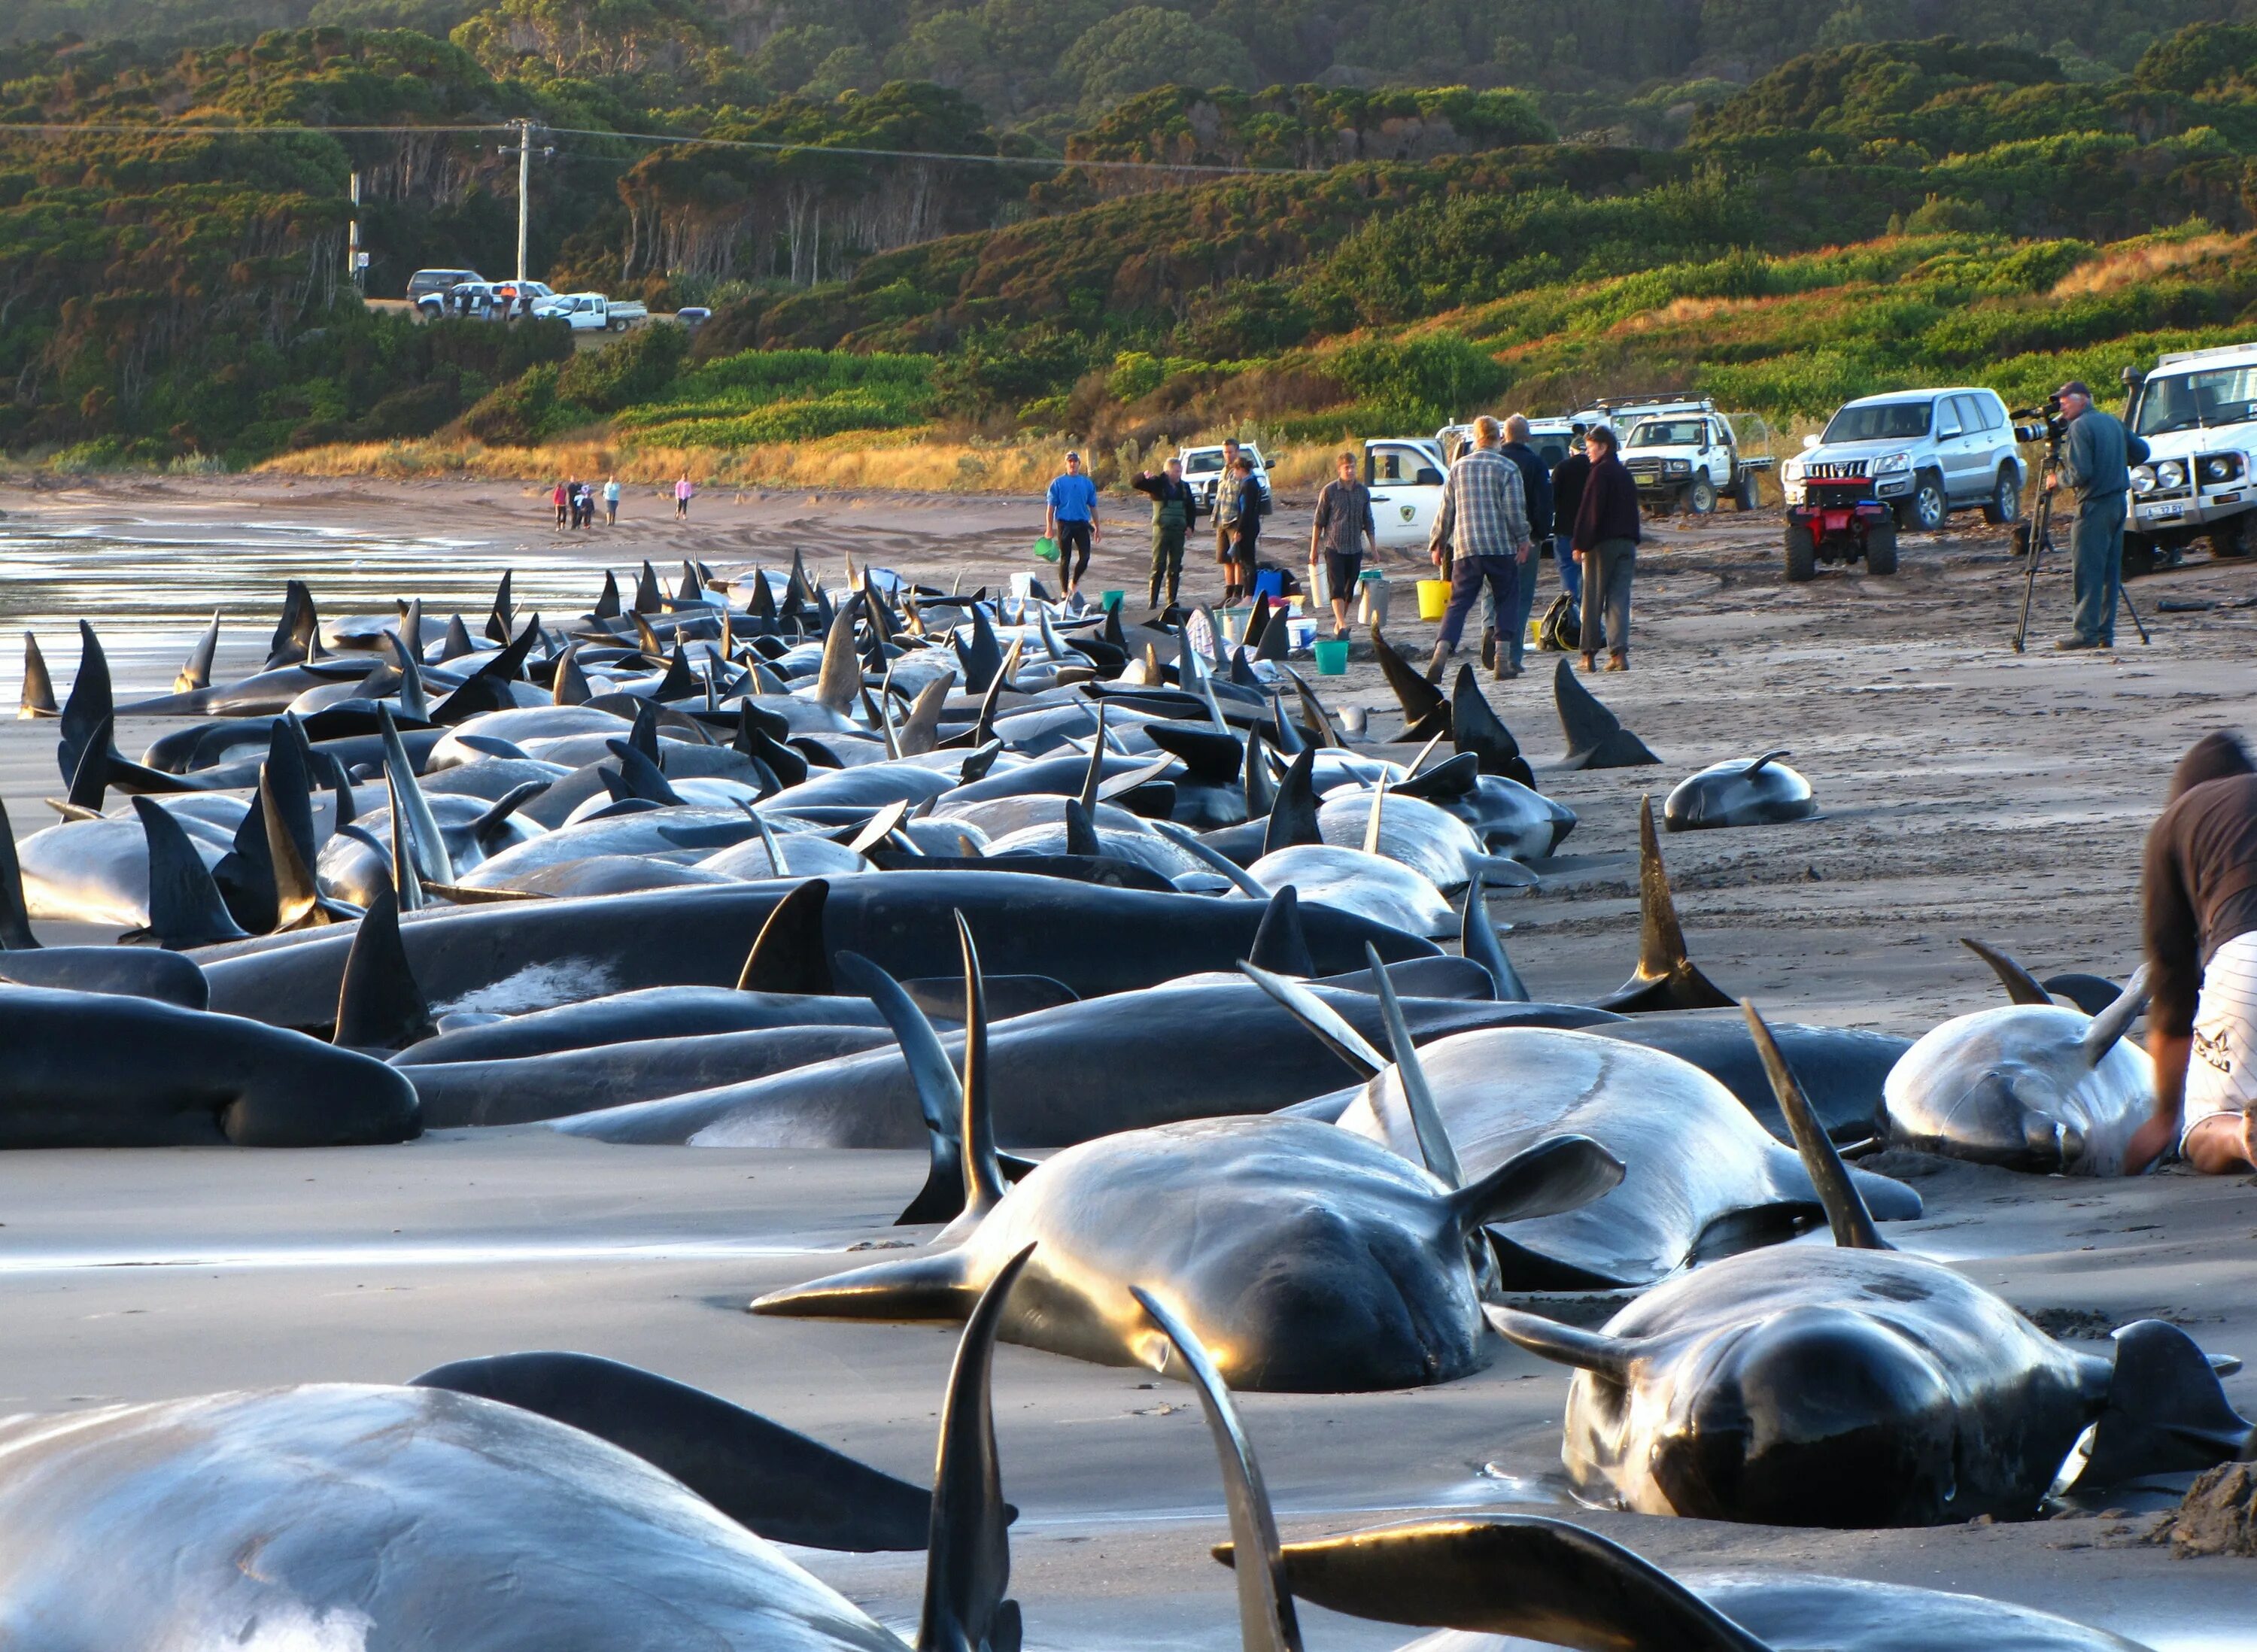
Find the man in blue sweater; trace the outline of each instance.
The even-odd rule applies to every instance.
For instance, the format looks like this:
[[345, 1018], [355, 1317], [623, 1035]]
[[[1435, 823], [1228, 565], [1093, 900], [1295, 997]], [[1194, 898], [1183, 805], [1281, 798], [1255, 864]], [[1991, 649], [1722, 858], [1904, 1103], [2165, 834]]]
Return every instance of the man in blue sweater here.
[[1051, 483], [1046, 496], [1045, 533], [1058, 544], [1060, 573], [1065, 597], [1075, 595], [1090, 561], [1094, 540], [1102, 534], [1096, 513], [1098, 493], [1093, 481], [1084, 473], [1079, 454], [1069, 450], [1065, 456], [1065, 470]]

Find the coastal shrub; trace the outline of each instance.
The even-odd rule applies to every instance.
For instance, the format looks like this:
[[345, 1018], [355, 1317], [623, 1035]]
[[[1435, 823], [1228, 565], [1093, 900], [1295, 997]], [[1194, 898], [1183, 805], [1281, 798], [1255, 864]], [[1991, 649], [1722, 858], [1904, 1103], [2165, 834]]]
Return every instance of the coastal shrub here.
[[1488, 351], [1454, 334], [1439, 333], [1397, 341], [1371, 341], [1346, 346], [1327, 359], [1325, 365], [1349, 398], [1380, 413], [1383, 423], [1427, 427], [1461, 415], [1482, 411], [1508, 389], [1512, 377]]

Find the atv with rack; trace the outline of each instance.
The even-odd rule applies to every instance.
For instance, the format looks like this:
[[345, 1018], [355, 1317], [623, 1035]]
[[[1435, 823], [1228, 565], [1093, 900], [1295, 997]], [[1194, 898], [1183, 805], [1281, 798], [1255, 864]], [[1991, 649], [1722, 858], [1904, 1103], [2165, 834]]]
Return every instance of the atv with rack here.
[[1786, 513], [1786, 574], [1791, 582], [1813, 579], [1820, 561], [1848, 563], [1862, 557], [1870, 574], [1893, 575], [1897, 570], [1897, 523], [1892, 508], [1875, 497], [1871, 480], [1864, 475], [1835, 477], [1805, 473], [1802, 503], [1789, 505]]

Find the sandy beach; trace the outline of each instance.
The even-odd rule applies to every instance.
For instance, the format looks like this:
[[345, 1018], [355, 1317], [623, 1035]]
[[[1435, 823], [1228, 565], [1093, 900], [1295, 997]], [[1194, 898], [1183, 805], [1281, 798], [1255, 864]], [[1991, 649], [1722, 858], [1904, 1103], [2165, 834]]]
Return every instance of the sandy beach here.
[[[1671, 837], [1663, 844], [1694, 957], [1715, 981], [1781, 1017], [1917, 1033], [2002, 996], [1959, 936], [1983, 937], [2034, 969], [2126, 975], [2136, 963], [2139, 851], [2175, 758], [2200, 734], [2257, 717], [2257, 566], [2205, 560], [2132, 585], [2153, 645], [2124, 617], [2113, 653], [2056, 655], [2070, 604], [2066, 556], [2048, 559], [2028, 654], [2008, 650], [2022, 582], [2004, 533], [1964, 516], [1943, 534], [1905, 536], [1900, 575], [1783, 583], [1775, 512], [1659, 525], [1640, 555], [1631, 672], [1591, 683], [1663, 761], [1657, 768], [1565, 773], [1547, 654], [1489, 695], [1550, 791], [1581, 817], [1535, 893], [1495, 900], [1516, 964], [1539, 998], [1589, 999], [1628, 975], [1635, 951], [1638, 800], [1717, 759], [1785, 747], [1817, 791], [1822, 815], [1795, 825]], [[0, 1161], [0, 1295], [11, 1330], [0, 1410], [62, 1411], [122, 1400], [309, 1380], [396, 1381], [448, 1359], [512, 1349], [576, 1348], [630, 1360], [718, 1392], [898, 1473], [924, 1479], [954, 1330], [749, 1318], [752, 1295], [849, 1265], [840, 1252], [904, 1242], [888, 1225], [924, 1175], [910, 1154], [604, 1147], [527, 1127], [356, 1150], [49, 1152]], [[604, 567], [807, 563], [836, 582], [845, 557], [966, 589], [1030, 568], [1038, 503], [976, 496], [706, 494], [683, 525], [651, 491], [632, 491], [617, 530], [554, 531], [543, 489], [501, 483], [338, 483], [244, 477], [0, 485], [0, 621], [37, 630], [60, 691], [68, 688], [81, 614], [120, 634], [120, 691], [161, 688], [215, 605], [227, 622], [218, 675], [256, 667], [293, 544], [325, 615], [442, 589], [469, 602], [506, 565], [528, 603], [593, 600]], [[2176, 1652], [2248, 1645], [2257, 1565], [2237, 1559], [2180, 1560], [2142, 1541], [2149, 1514], [1882, 1533], [1786, 1531], [1577, 1509], [1558, 1470], [1565, 1373], [1502, 1345], [1485, 1373], [1437, 1389], [1349, 1396], [1248, 1395], [1242, 1403], [1289, 1537], [1344, 1531], [1438, 1507], [1568, 1514], [1680, 1571], [1774, 1565], [1964, 1590], [2045, 1607]], [[1013, 1568], [1031, 1647], [1228, 1648], [1238, 1644], [1229, 1575], [1206, 1555], [1225, 1534], [1213, 1458], [1197, 1407], [1181, 1385], [1008, 1346], [996, 1358], [1004, 1486], [1021, 1509]], [[2115, 1184], [2018, 1175], [1896, 1153], [1878, 1165], [1915, 1180], [1929, 1208], [1896, 1242], [1949, 1260], [2067, 1338], [2150, 1316], [2189, 1326], [2209, 1350], [2257, 1360], [2257, 1193], [2249, 1181], [2171, 1172]], [[19, 837], [53, 822], [53, 724], [0, 724], [0, 794]], [[915, 1623], [922, 1559], [805, 1554], [803, 1561], [890, 1624]], [[1141, 593], [1147, 555], [1142, 508], [1114, 501], [1089, 585]], [[1376, 1652], [1414, 1634], [1304, 1608], [1312, 1649]], [[1362, 647], [1348, 676], [1321, 686], [1391, 731], [1394, 705]], [[1310, 501], [1282, 498], [1265, 541], [1298, 562]], [[323, 555], [324, 533], [360, 545], [428, 547], [360, 569]], [[1424, 658], [1406, 561], [1392, 563], [1399, 645]], [[2257, 1417], [2256, 1370], [2227, 1380], [2228, 1396]], [[1194, 545], [1185, 590], [1208, 595], [1217, 582]], [[137, 754], [157, 727], [122, 723], [117, 744]], [[14, 704], [19, 659], [0, 658], [0, 696]], [[247, 534], [262, 547], [237, 580], [226, 570]], [[136, 537], [163, 540], [167, 562], [136, 552]]]

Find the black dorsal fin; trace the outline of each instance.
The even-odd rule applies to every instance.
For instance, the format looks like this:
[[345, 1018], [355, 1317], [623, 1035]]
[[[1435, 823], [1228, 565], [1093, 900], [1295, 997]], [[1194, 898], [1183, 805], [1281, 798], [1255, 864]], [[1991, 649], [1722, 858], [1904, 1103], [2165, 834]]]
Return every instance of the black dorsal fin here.
[[2080, 1040], [2080, 1048], [2087, 1067], [2097, 1066], [2146, 1006], [2150, 994], [2147, 966], [2143, 963], [2126, 984], [2116, 1000], [2096, 1015]]
[[591, 612], [591, 617], [598, 619], [614, 618], [619, 617], [622, 611], [619, 589], [615, 572], [606, 568], [603, 589], [596, 604]]
[[42, 946], [31, 929], [27, 904], [14, 838], [4, 805], [0, 805], [0, 950], [30, 950]]
[[407, 827], [406, 840], [422, 883], [452, 886], [456, 881], [449, 851], [387, 706], [377, 706], [379, 738], [395, 815], [404, 815]]
[[650, 561], [647, 558], [640, 564], [632, 611], [637, 615], [662, 612], [664, 602], [657, 577]]
[[1960, 942], [1992, 969], [2013, 1004], [2049, 1006], [2055, 1002], [2047, 989], [2017, 960], [1980, 941], [1963, 936]]
[[959, 938], [966, 991], [965, 1034], [962, 1084], [963, 1107], [960, 1133], [964, 1181], [964, 1215], [973, 1221], [983, 1217], [1002, 1199], [1006, 1187], [995, 1146], [993, 1117], [986, 985], [969, 923], [959, 909], [954, 914]]
[[1767, 1077], [1806, 1171], [1814, 1185], [1837, 1247], [1872, 1250], [1893, 1249], [1879, 1232], [1870, 1211], [1766, 1025], [1750, 1000], [1743, 1000], [1741, 1007]]
[[619, 766], [619, 776], [626, 795], [669, 807], [681, 805], [684, 801], [670, 785], [655, 763], [632, 745], [613, 738], [605, 742], [606, 747]]
[[1259, 731], [1249, 731], [1242, 775], [1242, 787], [1247, 820], [1264, 819], [1275, 807], [1276, 787], [1269, 766], [1265, 744]]
[[430, 709], [423, 683], [421, 667], [414, 653], [394, 632], [388, 631], [381, 633], [381, 645], [392, 657], [399, 680], [394, 694], [404, 715], [421, 724], [430, 723]]
[[401, 618], [396, 632], [397, 638], [403, 648], [421, 664], [423, 657], [422, 621], [422, 600], [417, 597], [401, 605]]
[[317, 622], [309, 589], [302, 582], [294, 579], [287, 581], [284, 604], [272, 639], [265, 668], [270, 670], [302, 661], [310, 656], [310, 645]]
[[387, 768], [386, 781], [390, 801], [389, 839], [391, 876], [396, 903], [402, 911], [420, 910], [428, 903], [412, 844], [412, 834], [397, 787]]
[[91, 625], [81, 620], [81, 653], [78, 673], [60, 715], [58, 763], [61, 778], [67, 783], [74, 781], [88, 748], [97, 744], [106, 750], [110, 739], [105, 730], [112, 724], [115, 711], [110, 674], [105, 653]]
[[1423, 741], [1450, 731], [1450, 705], [1439, 688], [1390, 645], [1376, 623], [1370, 632], [1373, 651], [1389, 686], [1397, 699], [1404, 722], [1399, 739]]
[[1317, 972], [1298, 915], [1297, 890], [1290, 884], [1280, 887], [1270, 896], [1256, 934], [1249, 961], [1256, 967], [1278, 974], [1307, 978]]
[[54, 694], [52, 677], [34, 633], [29, 630], [25, 631], [24, 664], [18, 716], [19, 720], [60, 715]]
[[1471, 665], [1463, 665], [1456, 678], [1450, 707], [1451, 738], [1457, 753], [1475, 755], [1480, 773], [1509, 778], [1533, 788], [1534, 776], [1512, 735], [1482, 695]]
[[1299, 730], [1285, 711], [1282, 692], [1272, 687], [1270, 698], [1275, 731], [1274, 745], [1282, 756], [1288, 758], [1298, 756], [1305, 746]]
[[114, 742], [114, 720], [107, 715], [94, 725], [67, 789], [67, 802], [99, 815], [103, 808], [110, 772], [110, 754]]
[[509, 818], [525, 805], [548, 790], [552, 782], [541, 780], [532, 780], [520, 783], [497, 800], [472, 822], [469, 831], [472, 840], [489, 854], [499, 851], [499, 832]]
[[1100, 699], [1095, 709], [1095, 726], [1090, 755], [1079, 799], [1081, 807], [1093, 821], [1103, 780], [1104, 760], [1107, 754], [1106, 724], [1107, 708], [1106, 701]]
[[1565, 657], [1554, 670], [1554, 700], [1568, 749], [1564, 763], [1569, 767], [1593, 768], [1631, 766], [1658, 763], [1659, 759], [1577, 679]]
[[500, 577], [484, 628], [485, 636], [499, 645], [506, 645], [511, 639], [514, 611], [512, 597], [512, 572], [506, 568]]
[[458, 612], [450, 615], [442, 638], [440, 660], [442, 664], [475, 654], [478, 651]]
[[1742, 771], [1743, 777], [1752, 777], [1775, 760], [1791, 754], [1791, 749], [1782, 748], [1765, 752], [1749, 762]]
[[592, 696], [593, 689], [578, 659], [580, 645], [576, 642], [569, 646], [557, 662], [551, 681], [551, 697], [553, 704], [573, 705], [584, 703]]
[[313, 869], [311, 812], [302, 755], [277, 724], [278, 736], [260, 772], [258, 795], [274, 884], [277, 913], [274, 928], [277, 933], [329, 922], [335, 915], [322, 898]]
[[782, 898], [763, 923], [736, 985], [739, 991], [827, 995], [834, 990], [824, 935], [824, 920], [828, 892], [828, 882], [817, 877], [797, 884]]
[[1770, 1652], [1770, 1648], [1669, 1576], [1604, 1536], [1566, 1521], [1534, 1515], [1496, 1514], [1415, 1525], [1289, 1545], [1282, 1551], [1283, 1575], [1295, 1593], [1329, 1610], [1385, 1622], [1458, 1630], [1594, 1652]]
[[1629, 1013], [1661, 1010], [1731, 1006], [1733, 1000], [1712, 983], [1690, 960], [1653, 826], [1651, 797], [1641, 798], [1639, 817], [1641, 928], [1640, 951], [1636, 971], [1620, 989], [1595, 1001], [1595, 1007]]
[[208, 688], [220, 631], [220, 614], [216, 611], [207, 628], [193, 648], [175, 679], [173, 688], [176, 693], [194, 692]]
[[1003, 1500], [992, 1416], [992, 1356], [1008, 1295], [1036, 1247], [1030, 1244], [1005, 1263], [981, 1295], [967, 1321], [952, 1373], [941, 1420], [923, 1605], [916, 1646], [918, 1652], [1018, 1652], [1021, 1636], [1019, 1606], [1007, 1597], [1009, 1573], [1008, 1507]]
[[1477, 870], [1466, 892], [1461, 919], [1461, 956], [1482, 965], [1495, 983], [1496, 996], [1500, 1001], [1531, 1002], [1531, 995], [1510, 959], [1496, 926], [1489, 918], [1486, 905], [1486, 887], [1484, 875]]
[[1362, 1078], [1368, 1080], [1386, 1071], [1391, 1063], [1327, 1004], [1303, 983], [1289, 979], [1243, 960], [1238, 969], [1345, 1062]]
[[1101, 854], [1102, 849], [1089, 813], [1077, 799], [1068, 798], [1064, 802], [1065, 851], [1069, 856], [1096, 857]]
[[1130, 1294], [1166, 1339], [1156, 1365], [1164, 1370], [1171, 1350], [1197, 1391], [1218, 1456], [1233, 1542], [1242, 1652], [1300, 1652], [1302, 1641], [1292, 1596], [1285, 1579], [1274, 1513], [1257, 1460], [1221, 1373], [1195, 1333], [1142, 1286], [1130, 1286]]
[[688, 666], [683, 645], [678, 632], [662, 681], [649, 693], [650, 699], [663, 702], [685, 699], [698, 692], [700, 684]]
[[904, 756], [918, 756], [937, 749], [941, 717], [953, 683], [950, 677], [937, 676], [919, 693], [898, 733], [900, 747]]
[[[1395, 1074], [1421, 1159], [1428, 1170], [1451, 1190], [1464, 1186], [1463, 1170], [1436, 1105], [1392, 984], [1376, 947], [1367, 942], [1366, 955], [1394, 1059]], [[1388, 1090], [1383, 1082], [1378, 1094], [1384, 1095]]]
[[[148, 933], [163, 947], [174, 950], [244, 938], [246, 933], [232, 918], [209, 870], [180, 823], [166, 810], [148, 797], [138, 796], [131, 800], [143, 827], [149, 860]], [[6, 832], [5, 817], [0, 817], [0, 835]]]
[[416, 982], [400, 932], [398, 900], [389, 886], [380, 890], [360, 920], [344, 964], [332, 1041], [342, 1047], [366, 1050], [399, 1050], [434, 1034], [428, 1004]]
[[1287, 847], [1323, 842], [1313, 783], [1314, 750], [1304, 750], [1295, 758], [1274, 794], [1263, 842], [1264, 856]]
[[1306, 681], [1289, 666], [1284, 669], [1293, 681], [1304, 708], [1310, 715], [1310, 725], [1323, 746], [1341, 748], [1347, 745], [1339, 729], [1318, 695]]

